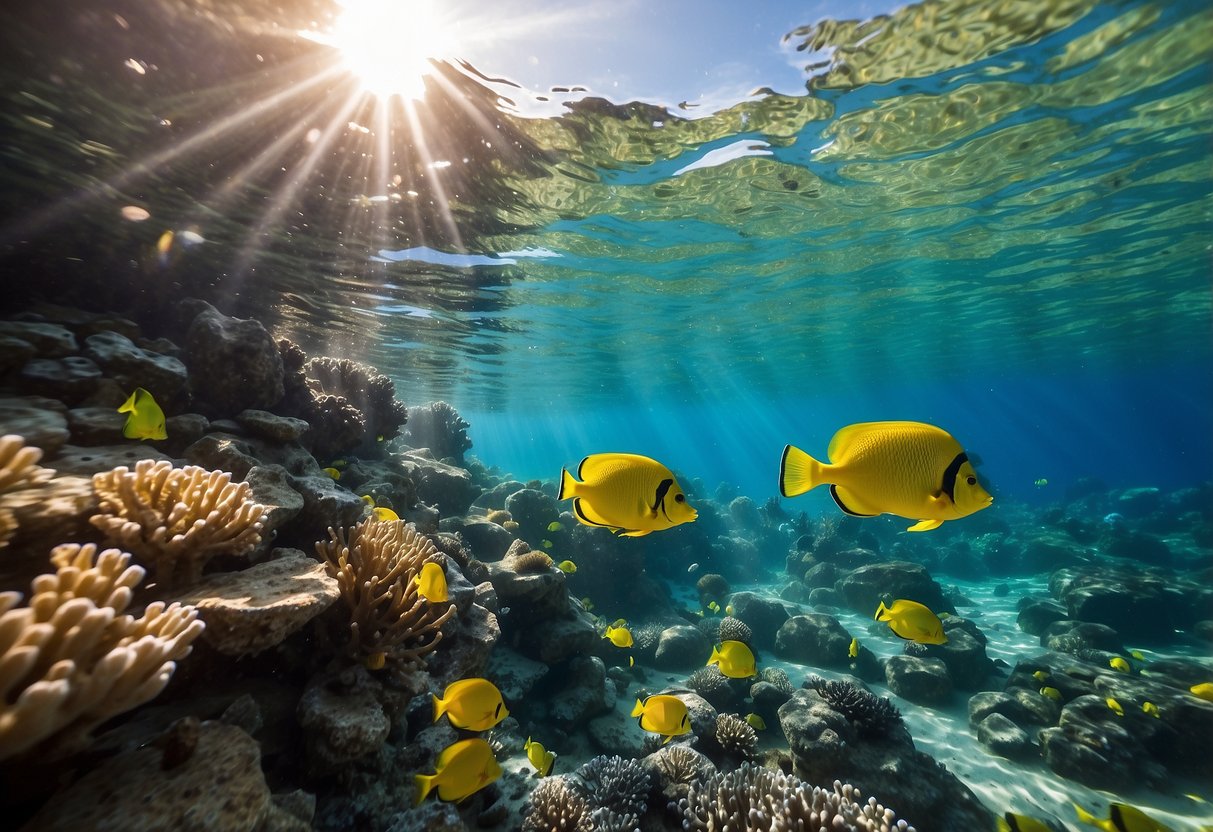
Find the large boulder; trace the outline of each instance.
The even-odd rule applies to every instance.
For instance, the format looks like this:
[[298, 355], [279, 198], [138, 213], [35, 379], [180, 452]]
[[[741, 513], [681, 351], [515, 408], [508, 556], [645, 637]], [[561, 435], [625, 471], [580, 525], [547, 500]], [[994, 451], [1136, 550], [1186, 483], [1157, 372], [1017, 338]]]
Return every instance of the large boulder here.
[[275, 341], [259, 321], [252, 319], [239, 319], [226, 316], [208, 304], [195, 302], [200, 310], [189, 326], [185, 338], [185, 363], [189, 370], [189, 383], [196, 404], [207, 416], [232, 416], [247, 409], [269, 410], [284, 396], [284, 371], [282, 359]]
[[835, 617], [826, 614], [810, 613], [795, 616], [784, 622], [777, 632], [774, 653], [781, 658], [799, 663], [828, 667], [846, 667], [852, 662], [848, 651], [852, 637]]
[[946, 666], [942, 660], [934, 658], [921, 658], [916, 656], [900, 655], [889, 658], [885, 665], [886, 680], [890, 690], [914, 703], [924, 705], [935, 705], [945, 703], [950, 697], [953, 685]]
[[730, 602], [734, 609], [732, 615], [750, 627], [753, 634], [754, 646], [768, 649], [774, 647], [778, 630], [790, 616], [781, 601], [746, 592], [738, 592], [731, 595]]
[[913, 600], [926, 606], [936, 613], [945, 612], [954, 614], [956, 610], [946, 597], [941, 586], [933, 580], [925, 567], [920, 564], [907, 561], [893, 561], [862, 566], [853, 570], [837, 582], [836, 587], [847, 607], [867, 615], [873, 615], [880, 602], [887, 598]]

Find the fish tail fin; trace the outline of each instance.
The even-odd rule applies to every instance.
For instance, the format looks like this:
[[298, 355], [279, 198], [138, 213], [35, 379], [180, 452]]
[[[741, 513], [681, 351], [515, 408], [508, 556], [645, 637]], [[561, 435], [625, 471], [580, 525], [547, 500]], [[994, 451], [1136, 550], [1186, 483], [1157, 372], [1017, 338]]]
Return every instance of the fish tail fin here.
[[638, 698], [634, 707], [632, 710], [631, 715], [632, 717], [636, 717], [642, 715], [643, 711], [643, 702]]
[[1077, 816], [1077, 818], [1080, 823], [1101, 827], [1102, 825], [1099, 820], [1092, 815], [1077, 803], [1073, 803]]
[[1015, 827], [1013, 824], [1015, 823], [1014, 816], [1008, 812], [1004, 816], [997, 819], [996, 832], [1015, 832]]
[[881, 615], [887, 614], [888, 610], [883, 601], [884, 600], [880, 601], [877, 609], [874, 615], [874, 620], [884, 620]]
[[560, 481], [557, 498], [558, 501], [570, 498], [576, 495], [576, 489], [579, 484], [569, 472], [564, 468], [562, 468]]
[[414, 801], [415, 806], [419, 805], [423, 802], [435, 785], [437, 779], [437, 775], [419, 775], [414, 775], [414, 782], [417, 795]]
[[707, 663], [707, 665], [719, 664], [722, 657], [717, 647], [713, 646], [711, 655]]
[[782, 496], [793, 497], [808, 491], [824, 482], [824, 466], [805, 452], [789, 444], [785, 446], [781, 460], [779, 475], [779, 489]]
[[440, 699], [435, 695], [432, 694], [433, 712], [433, 721], [436, 723], [445, 711], [445, 704], [444, 700]]
[[665, 739], [662, 744], [663, 746], [668, 744], [672, 741], [673, 735], [667, 735]]

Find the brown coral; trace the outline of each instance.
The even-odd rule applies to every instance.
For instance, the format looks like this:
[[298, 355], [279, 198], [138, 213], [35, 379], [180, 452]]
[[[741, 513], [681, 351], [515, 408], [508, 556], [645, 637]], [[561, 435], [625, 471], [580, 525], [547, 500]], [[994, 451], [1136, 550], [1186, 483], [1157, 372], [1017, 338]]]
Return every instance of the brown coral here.
[[404, 521], [382, 522], [369, 518], [347, 530], [328, 528], [330, 540], [317, 542], [317, 551], [326, 562], [329, 574], [336, 578], [343, 599], [351, 612], [350, 633], [347, 651], [361, 660], [381, 652], [391, 659], [407, 663], [417, 662], [436, 648], [442, 637], [440, 628], [455, 612], [455, 605], [432, 604], [419, 594], [414, 578], [428, 561], [441, 562], [442, 556], [430, 540]]
[[145, 570], [130, 564], [130, 555], [110, 548], [97, 555], [95, 544], [58, 546], [50, 556], [57, 573], [35, 577], [28, 606], [19, 606], [20, 595], [14, 592], [0, 593], [0, 759], [16, 756], [53, 737], [58, 751], [73, 751], [96, 725], [155, 697], [164, 689], [178, 661], [190, 653], [192, 643], [204, 627], [193, 607], [152, 602], [138, 619], [124, 613]]
[[[54, 472], [36, 466], [42, 454], [41, 449], [25, 445], [23, 437], [16, 435], [0, 436], [0, 497], [9, 492], [36, 485], [50, 477]], [[11, 511], [0, 506], [0, 548], [4, 548], [15, 530], [17, 523]]]
[[529, 551], [509, 558], [509, 567], [515, 572], [520, 574], [546, 571], [553, 563], [552, 558], [542, 551]]
[[258, 545], [268, 509], [252, 500], [249, 483], [232, 483], [230, 473], [189, 466], [177, 470], [169, 461], [140, 460], [133, 471], [124, 466], [94, 475], [92, 484], [99, 499], [100, 512], [89, 521], [104, 533], [108, 542], [122, 547], [153, 568], [155, 581], [164, 588], [197, 583], [208, 560], [218, 553], [242, 555]]

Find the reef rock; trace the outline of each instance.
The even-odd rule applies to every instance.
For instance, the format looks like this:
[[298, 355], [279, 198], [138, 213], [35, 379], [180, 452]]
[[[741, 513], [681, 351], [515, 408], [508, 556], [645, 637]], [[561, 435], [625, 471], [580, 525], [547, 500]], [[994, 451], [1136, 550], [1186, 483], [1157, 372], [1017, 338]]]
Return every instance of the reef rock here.
[[281, 400], [284, 394], [284, 372], [282, 358], [273, 339], [258, 320], [230, 318], [202, 301], [192, 301], [200, 311], [189, 325], [185, 340], [185, 363], [189, 370], [189, 381], [194, 400], [206, 415], [229, 416], [248, 409], [268, 410]]
[[101, 370], [92, 360], [79, 356], [69, 356], [58, 359], [33, 359], [24, 364], [18, 375], [18, 382], [23, 392], [50, 397], [67, 403], [77, 403], [94, 393], [99, 386], [102, 378]]
[[175, 357], [164, 355], [138, 347], [131, 340], [116, 332], [102, 332], [86, 337], [82, 355], [93, 362], [129, 393], [137, 387], [146, 388], [163, 407], [184, 401], [184, 393], [188, 379], [185, 365]]
[[681, 670], [702, 666], [711, 649], [708, 639], [698, 628], [687, 625], [677, 625], [663, 630], [659, 638], [653, 662], [656, 667], [671, 670]]
[[937, 614], [944, 611], [954, 615], [956, 610], [946, 597], [940, 585], [932, 579], [926, 568], [920, 564], [906, 561], [894, 561], [883, 563], [876, 563], [854, 569], [838, 581], [836, 588], [849, 608], [868, 615], [873, 615], [882, 599], [890, 595], [895, 599], [909, 599], [925, 605]]
[[548, 536], [547, 526], [552, 522], [558, 520], [560, 515], [559, 505], [555, 499], [536, 489], [525, 488], [509, 495], [505, 501], [505, 508], [519, 525], [518, 533], [523, 538], [536, 544]]
[[1082, 567], [1059, 570], [1050, 577], [1050, 589], [1066, 607], [1071, 618], [1118, 628], [1131, 621], [1137, 639], [1172, 640], [1176, 629], [1188, 629], [1194, 625], [1213, 602], [1213, 590], [1201, 585], [1188, 585], [1169, 576], [1148, 573], [1134, 568]]
[[926, 705], [934, 705], [946, 702], [950, 697], [953, 685], [945, 663], [938, 658], [921, 658], [916, 656], [900, 655], [889, 658], [885, 665], [887, 684], [893, 692], [917, 704]]
[[65, 405], [57, 400], [34, 396], [18, 397], [0, 396], [0, 422], [4, 427], [4, 433], [23, 436], [26, 444], [41, 448], [44, 462], [54, 459], [59, 450], [70, 438]]
[[616, 688], [614, 682], [607, 677], [605, 665], [601, 659], [591, 656], [576, 656], [570, 660], [557, 678], [565, 680], [565, 686], [553, 696], [548, 715], [557, 726], [567, 731], [571, 731], [588, 718], [607, 712], [615, 706]]
[[781, 658], [803, 664], [828, 667], [846, 667], [851, 660], [848, 654], [851, 636], [836, 618], [827, 614], [810, 613], [789, 618], [778, 630], [775, 643], [775, 654]]
[[1048, 625], [1069, 618], [1068, 610], [1061, 604], [1050, 599], [1034, 599], [1025, 597], [1020, 601], [1017, 622], [1021, 630], [1032, 635], [1040, 636]]
[[78, 342], [70, 330], [57, 324], [25, 321], [0, 321], [0, 336], [24, 342], [39, 355], [54, 358], [75, 354], [78, 350]]
[[479, 490], [472, 481], [470, 473], [465, 469], [409, 454], [399, 458], [400, 468], [415, 484], [419, 498], [436, 506], [443, 515], [460, 515], [467, 511]]
[[370, 679], [361, 667], [350, 669], [336, 676], [320, 678], [312, 683], [301, 698], [297, 710], [298, 721], [304, 730], [308, 762], [313, 777], [334, 771], [358, 758], [378, 750], [389, 734], [390, 722], [377, 696], [378, 683]]
[[733, 616], [749, 626], [753, 633], [754, 646], [767, 649], [774, 648], [779, 629], [790, 617], [785, 607], [780, 601], [760, 596], [750, 592], [736, 592], [728, 599], [734, 609]]
[[1039, 754], [1028, 733], [1000, 713], [991, 713], [976, 725], [976, 732], [978, 741], [996, 755], [1016, 760], [1027, 760]]
[[1156, 762], [1137, 739], [1122, 725], [1123, 719], [1112, 712], [1102, 697], [1093, 695], [1080, 697], [1066, 704], [1062, 711], [1058, 726], [1040, 731], [1039, 736], [1045, 761], [1055, 773], [1094, 788], [1117, 792], [1127, 791], [1145, 786], [1153, 789], [1167, 780], [1167, 773], [1164, 767]]
[[950, 617], [943, 622], [944, 632], [948, 640], [946, 644], [938, 645], [924, 644], [915, 646], [915, 654], [927, 658], [938, 658], [944, 662], [953, 683], [961, 689], [978, 690], [994, 669], [994, 664], [988, 657], [985, 650], [987, 639], [972, 620]]

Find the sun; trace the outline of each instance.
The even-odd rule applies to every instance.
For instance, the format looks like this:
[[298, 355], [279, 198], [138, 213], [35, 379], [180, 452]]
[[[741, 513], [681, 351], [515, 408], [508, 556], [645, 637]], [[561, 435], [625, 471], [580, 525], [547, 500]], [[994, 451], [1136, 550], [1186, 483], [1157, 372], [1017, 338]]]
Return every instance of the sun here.
[[368, 93], [384, 99], [397, 96], [407, 99], [421, 99], [424, 93], [424, 77], [434, 69], [429, 59], [448, 56], [453, 45], [452, 28], [430, 0], [338, 0], [339, 11], [331, 31], [315, 35], [315, 39], [338, 50], [342, 64], [357, 78]]

